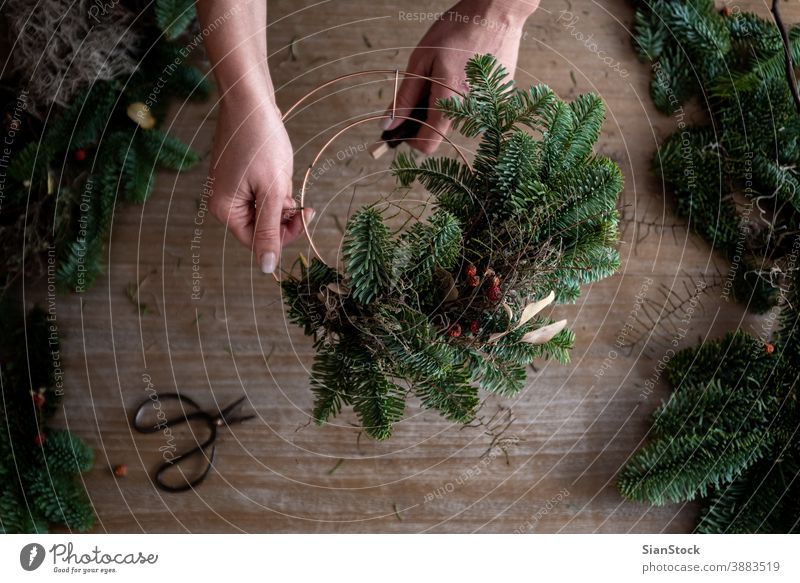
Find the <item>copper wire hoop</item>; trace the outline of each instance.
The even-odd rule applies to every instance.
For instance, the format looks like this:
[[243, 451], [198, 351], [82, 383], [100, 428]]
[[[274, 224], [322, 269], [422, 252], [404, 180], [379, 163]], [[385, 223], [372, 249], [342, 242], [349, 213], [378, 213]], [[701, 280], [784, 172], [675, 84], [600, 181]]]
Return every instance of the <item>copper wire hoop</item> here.
[[283, 122], [296, 109], [309, 98], [321, 90], [344, 80], [355, 77], [381, 74], [379, 75], [393, 74], [395, 85], [392, 113], [394, 114], [395, 109], [399, 78], [401, 76], [429, 81], [447, 89], [460, 96], [465, 97], [463, 92], [437, 79], [405, 71], [400, 71], [397, 69], [370, 69], [342, 75], [329, 80], [315, 87], [305, 94], [287, 110], [282, 117]]
[[432, 130], [452, 147], [467, 167], [472, 171], [472, 166], [461, 149], [445, 134], [428, 123], [411, 117], [396, 115], [399, 80], [401, 75], [434, 83], [451, 91], [464, 98], [464, 93], [443, 82], [433, 78], [404, 71], [383, 69], [375, 69], [356, 72], [342, 75], [321, 84], [309, 91], [291, 106], [282, 116], [282, 121], [286, 121], [288, 117], [303, 103], [320, 91], [343, 80], [366, 75], [387, 74], [394, 74], [394, 92], [391, 111], [387, 113], [369, 116], [350, 123], [342, 128], [323, 144], [306, 170], [300, 189], [299, 200], [300, 215], [303, 226], [303, 231], [313, 253], [323, 264], [327, 265], [318, 250], [309, 232], [306, 216], [302, 211], [305, 207], [305, 196], [310, 175], [314, 167], [330, 145], [344, 133], [353, 128], [362, 124], [383, 119], [398, 119], [414, 121]]

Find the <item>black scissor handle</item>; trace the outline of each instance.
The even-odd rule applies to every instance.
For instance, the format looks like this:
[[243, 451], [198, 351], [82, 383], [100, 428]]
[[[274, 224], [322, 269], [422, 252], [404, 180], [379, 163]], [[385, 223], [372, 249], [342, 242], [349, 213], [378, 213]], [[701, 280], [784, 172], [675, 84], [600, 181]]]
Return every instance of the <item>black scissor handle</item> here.
[[[182, 492], [194, 489], [206, 479], [214, 463], [216, 451], [214, 443], [217, 437], [217, 428], [255, 418], [255, 415], [239, 416], [238, 411], [246, 399], [245, 395], [224, 408], [216, 415], [212, 415], [203, 410], [194, 400], [178, 393], [168, 393], [145, 399], [136, 409], [131, 423], [137, 432], [148, 434], [166, 430], [173, 426], [199, 420], [205, 422], [209, 430], [209, 438], [171, 459], [167, 459], [157, 467], [153, 481], [159, 489], [168, 492]], [[200, 455], [204, 456], [208, 463], [204, 470], [197, 476], [177, 486], [167, 483], [164, 478], [165, 473], [171, 469], [184, 473], [179, 469], [182, 462]], [[160, 401], [179, 401], [182, 409], [176, 416], [158, 416], [157, 422], [143, 422], [143, 416], [150, 406], [157, 410], [161, 409]], [[186, 413], [184, 404], [190, 406], [194, 411]], [[211, 455], [205, 455], [209, 450]]]
[[[175, 393], [169, 393], [162, 395], [156, 395], [157, 399], [148, 398], [141, 402], [136, 408], [132, 423], [135, 430], [140, 433], [154, 433], [162, 430], [166, 427], [170, 427], [197, 419], [201, 419], [210, 420], [210, 416], [206, 412], [202, 411], [200, 406], [191, 398]], [[196, 410], [188, 414], [182, 412], [175, 416], [171, 417], [165, 417], [165, 419], [155, 424], [145, 423], [141, 420], [144, 414], [147, 410], [148, 406], [159, 409], [161, 401], [176, 401], [190, 405]], [[159, 403], [157, 408], [156, 403]]]
[[406, 119], [398, 126], [391, 130], [386, 130], [380, 135], [380, 140], [385, 142], [391, 148], [395, 148], [403, 142], [415, 137], [422, 126], [419, 121], [426, 122], [428, 115], [428, 97], [423, 97], [410, 114], [410, 119]]
[[[215, 460], [216, 447], [213, 443], [213, 438], [201, 445], [171, 460], [162, 463], [158, 468], [154, 476], [154, 481], [158, 488], [164, 491], [175, 493], [191, 490], [198, 486], [206, 479], [212, 468]], [[210, 453], [206, 467], [201, 474], [183, 484], [176, 486], [166, 483], [163, 478], [163, 474], [171, 468], [178, 468], [180, 471], [180, 464], [184, 461], [198, 455], [206, 456], [206, 449], [210, 446]]]

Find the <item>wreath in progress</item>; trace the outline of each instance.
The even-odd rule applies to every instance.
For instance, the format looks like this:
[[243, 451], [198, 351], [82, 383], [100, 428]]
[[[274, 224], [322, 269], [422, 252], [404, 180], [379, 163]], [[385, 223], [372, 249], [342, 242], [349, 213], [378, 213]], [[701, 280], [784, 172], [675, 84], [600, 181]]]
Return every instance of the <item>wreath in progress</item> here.
[[391, 166], [399, 186], [405, 188], [418, 181], [430, 194], [433, 210], [427, 218], [394, 230], [389, 224], [390, 205], [378, 203], [361, 208], [350, 217], [345, 230], [341, 267], [330, 267], [318, 258], [302, 263], [299, 276], [288, 276], [281, 284], [290, 319], [314, 337], [315, 357], [311, 378], [316, 423], [321, 424], [337, 415], [344, 406], [352, 406], [368, 436], [385, 440], [403, 417], [407, 395], [416, 394], [423, 407], [436, 409], [448, 420], [465, 423], [473, 419], [479, 403], [479, 389], [511, 397], [525, 387], [527, 366], [538, 358], [553, 358], [566, 364], [575, 337], [564, 321], [554, 322], [540, 314], [551, 302], [573, 302], [580, 296], [580, 286], [612, 275], [619, 268], [617, 202], [623, 180], [616, 163], [592, 153], [606, 113], [602, 101], [593, 94], [580, 95], [569, 105], [542, 84], [521, 91], [490, 54], [473, 57], [466, 66], [468, 93], [436, 102], [460, 134], [479, 140], [472, 164], [451, 158], [433, 157], [418, 163], [410, 154], [398, 154]]

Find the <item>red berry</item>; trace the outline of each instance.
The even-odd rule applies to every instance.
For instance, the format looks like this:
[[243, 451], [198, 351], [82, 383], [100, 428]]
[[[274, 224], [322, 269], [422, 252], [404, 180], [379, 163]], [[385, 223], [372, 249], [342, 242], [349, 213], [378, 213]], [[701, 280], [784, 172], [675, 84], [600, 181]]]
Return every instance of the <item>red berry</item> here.
[[478, 334], [480, 329], [477, 321], [475, 320], [474, 320], [470, 322], [470, 331], [473, 335], [477, 335]]
[[461, 328], [460, 324], [455, 324], [450, 327], [448, 334], [449, 336], [455, 338], [460, 337], [461, 333]]
[[480, 284], [480, 279], [476, 276], [468, 276], [466, 284], [470, 287], [478, 287]]
[[127, 476], [128, 470], [127, 466], [124, 464], [118, 464], [120, 465], [116, 465], [113, 469], [113, 472], [116, 477], [123, 478]]
[[774, 345], [770, 343], [768, 343], [765, 345], [765, 349], [768, 354], [772, 354], [774, 351]]
[[726, 17], [729, 17], [732, 13], [732, 11], [729, 6], [724, 6], [721, 10], [722, 15]]
[[473, 265], [469, 265], [465, 268], [464, 272], [467, 278], [472, 278], [476, 276], [477, 274], [477, 268]]
[[46, 400], [43, 394], [38, 392], [34, 392], [32, 396], [33, 402], [37, 409], [42, 409], [45, 404]]
[[500, 278], [496, 275], [490, 278], [490, 286], [493, 287], [499, 287], [501, 282]]
[[40, 432], [39, 432], [34, 439], [34, 443], [38, 446], [42, 446], [44, 443], [46, 438], [45, 437], [44, 433]]
[[486, 295], [489, 300], [493, 302], [496, 302], [500, 300], [502, 296], [501, 290], [499, 286], [491, 286], [487, 291]]
[[73, 158], [77, 161], [83, 161], [87, 158], [87, 153], [85, 149], [82, 148], [76, 149], [73, 154]]

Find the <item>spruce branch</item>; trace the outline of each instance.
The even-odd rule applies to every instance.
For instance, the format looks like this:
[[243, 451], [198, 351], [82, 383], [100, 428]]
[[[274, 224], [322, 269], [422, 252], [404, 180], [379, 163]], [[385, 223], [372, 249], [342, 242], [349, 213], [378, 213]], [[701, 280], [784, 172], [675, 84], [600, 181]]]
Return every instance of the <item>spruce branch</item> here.
[[470, 423], [481, 401], [479, 390], [511, 396], [525, 388], [526, 368], [537, 358], [552, 358], [566, 364], [576, 335], [561, 324], [548, 330], [549, 319], [533, 316], [513, 331], [510, 327], [533, 301], [549, 296], [565, 302], [577, 299], [581, 285], [610, 276], [619, 266], [617, 201], [623, 182], [616, 164], [592, 154], [606, 110], [597, 96], [582, 95], [569, 105], [561, 101], [545, 85], [519, 90], [492, 56], [478, 54], [465, 67], [470, 91], [438, 103], [460, 133], [480, 140], [471, 164], [445, 158], [429, 158], [421, 162], [401, 152], [391, 166], [399, 188], [407, 191], [417, 182], [428, 192], [433, 212], [407, 216], [398, 230], [389, 230], [387, 222], [401, 217], [399, 204], [381, 202], [355, 211], [345, 230], [342, 267], [329, 268], [316, 261], [281, 283], [290, 318], [314, 338], [317, 351], [312, 377], [315, 420], [323, 423], [351, 404], [366, 434], [378, 439], [389, 438], [394, 424], [401, 420], [408, 395], [415, 395], [423, 408], [434, 409], [451, 422]]

